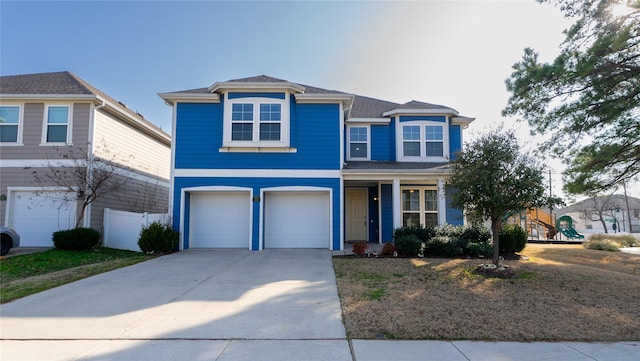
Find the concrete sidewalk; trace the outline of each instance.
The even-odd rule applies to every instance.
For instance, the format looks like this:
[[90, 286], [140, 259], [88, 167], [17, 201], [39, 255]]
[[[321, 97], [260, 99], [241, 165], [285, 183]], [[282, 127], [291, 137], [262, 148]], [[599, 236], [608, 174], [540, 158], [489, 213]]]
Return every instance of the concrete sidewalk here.
[[340, 306], [330, 252], [325, 250], [268, 250], [258, 251], [184, 251], [92, 277], [43, 292], [0, 306], [0, 360], [154, 360], [440, 360], [640, 360], [640, 342], [626, 342], [607, 344], [575, 343], [503, 343], [456, 341], [398, 341], [348, 340], [342, 322]]

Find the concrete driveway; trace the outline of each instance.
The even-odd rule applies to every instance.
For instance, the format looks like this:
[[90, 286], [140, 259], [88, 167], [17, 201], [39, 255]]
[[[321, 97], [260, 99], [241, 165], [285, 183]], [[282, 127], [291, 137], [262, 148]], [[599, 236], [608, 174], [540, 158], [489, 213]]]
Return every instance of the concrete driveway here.
[[[0, 355], [2, 360], [170, 360], [319, 359], [352, 360], [341, 317], [341, 310], [329, 250], [269, 250], [254, 252], [237, 250], [209, 251], [194, 251], [181, 252], [89, 278], [27, 297], [1, 306], [0, 336], [3, 340]], [[280, 340], [287, 340], [287, 347], [280, 347]]]

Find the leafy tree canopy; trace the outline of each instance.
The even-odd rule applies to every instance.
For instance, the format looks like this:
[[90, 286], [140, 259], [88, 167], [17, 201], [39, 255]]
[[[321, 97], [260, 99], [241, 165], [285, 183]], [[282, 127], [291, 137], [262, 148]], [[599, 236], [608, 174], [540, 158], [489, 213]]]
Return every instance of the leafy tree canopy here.
[[513, 66], [514, 71], [506, 82], [507, 89], [512, 94], [502, 115], [518, 116], [527, 121], [537, 133], [552, 135], [543, 147], [561, 157], [568, 166], [564, 174], [565, 190], [571, 194], [593, 193], [615, 187], [619, 182], [631, 178], [640, 173], [640, 0], [537, 0], [558, 4], [566, 17], [575, 18], [575, 23], [565, 31], [566, 38], [561, 47], [561, 52], [552, 63], [539, 63], [537, 52], [531, 49], [525, 49], [522, 61]]
[[491, 219], [494, 244], [494, 263], [498, 265], [499, 247], [498, 232], [501, 227], [503, 217], [509, 213], [533, 207], [548, 206], [550, 202], [557, 203], [557, 199], [551, 199], [545, 195], [545, 189], [543, 177], [543, 167], [536, 162], [535, 158], [521, 152], [516, 137], [512, 131], [503, 132], [500, 128], [484, 135], [466, 145], [465, 149], [452, 163], [452, 170], [447, 184], [457, 190], [451, 194], [452, 203], [455, 207], [462, 208], [474, 216], [484, 220]]

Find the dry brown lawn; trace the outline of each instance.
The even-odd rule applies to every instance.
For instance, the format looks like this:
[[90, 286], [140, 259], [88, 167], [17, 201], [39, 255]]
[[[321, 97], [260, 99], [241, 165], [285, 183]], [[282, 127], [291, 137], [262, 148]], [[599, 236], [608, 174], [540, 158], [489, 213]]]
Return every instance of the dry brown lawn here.
[[448, 259], [368, 258], [334, 257], [334, 264], [347, 333], [350, 338], [365, 339], [383, 338], [394, 339], [453, 339], [519, 341], [547, 340], [564, 341], [605, 341], [640, 340], [640, 256], [616, 252], [588, 250], [578, 245], [553, 245], [529, 244], [522, 253], [528, 260], [504, 261], [519, 277], [512, 279], [486, 278], [475, 274], [471, 271], [484, 261], [476, 259]]

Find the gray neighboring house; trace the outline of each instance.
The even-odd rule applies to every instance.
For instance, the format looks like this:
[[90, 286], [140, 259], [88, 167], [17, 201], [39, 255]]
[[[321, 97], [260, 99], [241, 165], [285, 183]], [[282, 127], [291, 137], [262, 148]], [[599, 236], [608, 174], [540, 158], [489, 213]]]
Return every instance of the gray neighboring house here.
[[570, 216], [574, 223], [574, 227], [578, 232], [587, 234], [596, 233], [606, 233], [598, 214], [599, 209], [602, 213], [602, 217], [606, 224], [608, 233], [615, 233], [612, 226], [615, 221], [618, 232], [640, 233], [640, 199], [630, 196], [626, 197], [621, 194], [614, 194], [609, 196], [600, 196], [593, 198], [589, 198], [569, 206], [556, 211], [556, 216]]
[[[171, 137], [140, 114], [102, 92], [70, 72], [4, 76], [0, 77], [0, 223], [15, 229], [21, 234], [21, 246], [52, 246], [51, 234], [58, 230], [73, 228], [81, 215], [83, 219], [81, 225], [103, 231], [104, 208], [136, 212], [167, 213], [170, 171]], [[126, 185], [116, 194], [107, 194], [89, 205], [83, 215], [79, 214], [85, 192], [80, 183], [73, 193], [55, 182], [45, 183], [36, 181], [32, 172], [42, 174], [58, 169], [69, 170], [79, 164], [87, 165], [107, 161], [118, 165], [115, 177], [126, 177]], [[93, 167], [87, 166], [89, 177]]]

